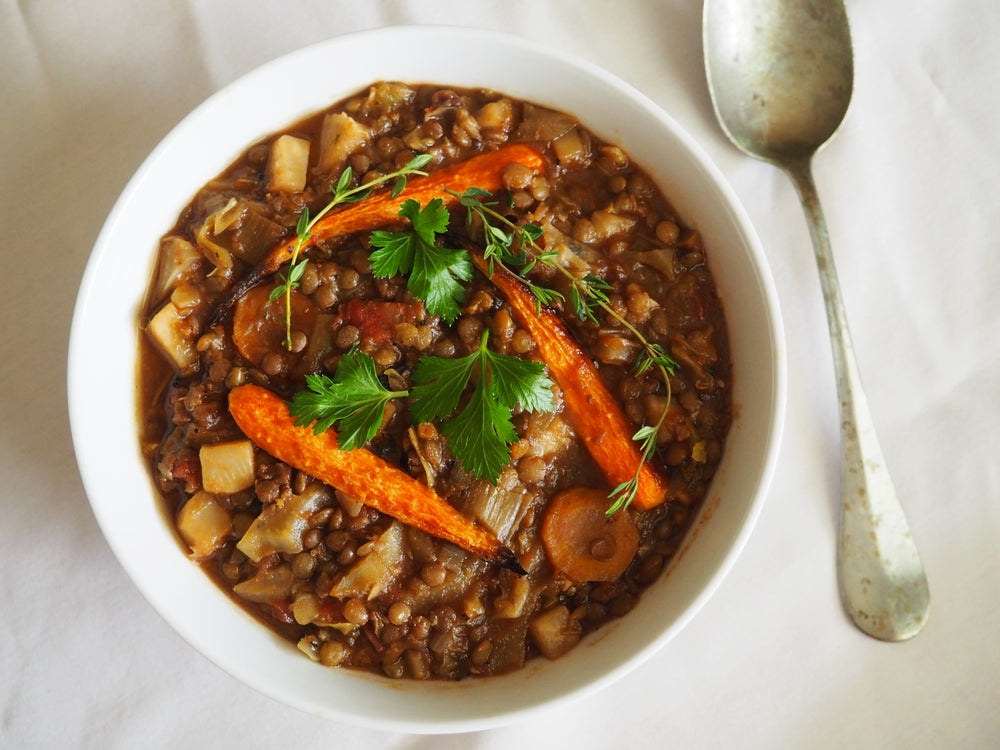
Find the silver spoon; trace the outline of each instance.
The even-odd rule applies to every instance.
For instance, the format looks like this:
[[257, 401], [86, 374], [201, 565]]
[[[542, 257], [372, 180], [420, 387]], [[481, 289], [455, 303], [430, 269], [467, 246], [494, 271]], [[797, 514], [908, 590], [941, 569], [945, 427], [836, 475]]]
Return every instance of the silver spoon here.
[[841, 0], [705, 0], [703, 22], [704, 50], [708, 84], [716, 114], [726, 134], [742, 151], [782, 168], [792, 179], [804, 208], [816, 256], [833, 349], [842, 428], [841, 508], [838, 568], [840, 594], [845, 610], [862, 631], [884, 641], [902, 641], [917, 635], [927, 620], [930, 596], [925, 573], [881, 451], [861, 383], [823, 215], [811, 172], [812, 157], [838, 128], [847, 111], [853, 89], [853, 57], [848, 19]]

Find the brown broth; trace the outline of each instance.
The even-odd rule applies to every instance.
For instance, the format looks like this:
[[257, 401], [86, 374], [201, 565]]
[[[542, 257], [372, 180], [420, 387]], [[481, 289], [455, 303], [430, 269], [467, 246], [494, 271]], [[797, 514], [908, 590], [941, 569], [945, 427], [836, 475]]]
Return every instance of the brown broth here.
[[[675, 554], [709, 488], [731, 423], [730, 368], [725, 321], [699, 235], [686, 227], [646, 173], [623, 153], [572, 118], [491, 91], [377, 84], [281, 131], [310, 141], [310, 157], [306, 189], [296, 193], [268, 190], [268, 163], [276, 133], [255, 144], [194, 197], [164, 239], [164, 251], [179, 239], [188, 266], [178, 282], [154, 293], [163, 280], [154, 277], [139, 320], [144, 331], [161, 307], [174, 305], [191, 358], [184, 367], [170, 362], [147, 335], [140, 344], [140, 442], [171, 516], [180, 518], [188, 502], [207, 502], [219, 529], [198, 561], [223, 591], [321, 664], [375, 671], [392, 677], [458, 679], [507, 672], [542, 654], [553, 659], [588, 633], [629, 612]], [[611, 581], [572, 582], [553, 566], [538, 535], [550, 498], [581, 486], [610, 489], [560, 402], [552, 414], [514, 413], [519, 438], [497, 490], [467, 474], [434, 427], [410, 425], [407, 404], [400, 401], [369, 448], [388, 462], [415, 476], [478, 523], [512, 526], [496, 530], [529, 573], [522, 577], [361, 504], [254, 447], [252, 483], [245, 488], [204, 498], [200, 447], [244, 439], [225, 406], [228, 391], [240, 383], [260, 384], [286, 397], [301, 389], [306, 372], [331, 372], [353, 345], [376, 358], [380, 375], [410, 385], [415, 363], [425, 356], [461, 356], [474, 349], [484, 328], [491, 329], [490, 346], [506, 354], [537, 359], [537, 348], [498, 290], [479, 273], [466, 287], [466, 310], [451, 327], [427, 312], [398, 279], [375, 279], [370, 272], [368, 233], [333, 239], [310, 249], [295, 321], [306, 344], [294, 355], [278, 345], [273, 332], [254, 334], [272, 348], [249, 356], [233, 341], [233, 309], [215, 326], [204, 326], [219, 302], [272, 245], [294, 238], [296, 220], [305, 205], [317, 212], [345, 165], [361, 178], [395, 170], [419, 152], [437, 154], [432, 170], [518, 140], [535, 143], [549, 163], [543, 173], [508, 173], [496, 198], [515, 220], [545, 226], [545, 239], [579, 270], [609, 282], [609, 303], [649, 339], [672, 353], [681, 367], [670, 379], [670, 411], [653, 460], [669, 478], [671, 501], [646, 512], [627, 510], [639, 533], [638, 552], [625, 572]], [[595, 324], [563, 308], [558, 312], [635, 428], [657, 417], [668, 395], [654, 368], [641, 375], [633, 371], [638, 348], [623, 327], [600, 311]], [[333, 168], [320, 167], [320, 141], [324, 117], [342, 112], [376, 133]], [[262, 513], [294, 525], [281, 542], [253, 559], [236, 546]], [[379, 544], [394, 549], [393, 573], [380, 577], [374, 595], [345, 584]], [[232, 268], [213, 268], [198, 233], [235, 199], [237, 220], [206, 237], [232, 256]], [[569, 292], [557, 275], [541, 264], [531, 280]], [[466, 234], [465, 216], [455, 209], [449, 231]], [[280, 312], [260, 304], [260, 320]], [[508, 505], [487, 514], [490, 498]], [[258, 291], [236, 303], [244, 312]], [[274, 273], [261, 283], [264, 290], [278, 283]]]

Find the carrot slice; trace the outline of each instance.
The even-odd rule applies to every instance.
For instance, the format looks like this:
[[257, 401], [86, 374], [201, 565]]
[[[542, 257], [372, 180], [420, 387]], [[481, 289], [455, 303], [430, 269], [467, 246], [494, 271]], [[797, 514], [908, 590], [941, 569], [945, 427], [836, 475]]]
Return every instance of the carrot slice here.
[[581, 583], [592, 581], [614, 581], [623, 574], [637, 553], [640, 533], [628, 512], [617, 513], [610, 517], [606, 515], [607, 491], [586, 487], [576, 487], [557, 494], [549, 503], [541, 527], [541, 538], [547, 554], [554, 567], [572, 582]]
[[344, 451], [339, 449], [334, 431], [328, 430], [318, 435], [309, 427], [296, 427], [284, 400], [274, 392], [259, 386], [248, 384], [233, 389], [229, 396], [229, 411], [244, 434], [261, 449], [282, 461], [350, 495], [357, 500], [418, 529], [455, 544], [483, 558], [523, 575], [524, 571], [513, 552], [483, 527], [476, 525], [429, 488], [366, 449]]
[[[233, 315], [232, 335], [233, 341], [242, 356], [260, 368], [267, 354], [280, 350], [286, 334], [284, 322], [284, 300], [269, 300], [273, 285], [263, 285], [250, 290], [237, 301]], [[297, 328], [308, 332], [312, 330], [320, 311], [310, 298], [294, 290], [291, 297], [292, 312]]]
[[[331, 238], [390, 225], [400, 221], [399, 212], [402, 200], [412, 198], [423, 206], [436, 197], [442, 199], [447, 207], [457, 204], [457, 199], [449, 190], [459, 194], [473, 187], [492, 192], [501, 188], [503, 168], [516, 162], [535, 170], [541, 170], [545, 164], [545, 157], [532, 145], [516, 143], [446, 166], [425, 176], [409, 179], [403, 195], [395, 196], [388, 190], [376, 193], [358, 202], [349, 204], [326, 215], [316, 223], [302, 249]], [[297, 238], [292, 238], [273, 248], [251, 271], [243, 280], [233, 287], [213, 313], [209, 326], [219, 322], [220, 317], [237, 299], [259, 283], [265, 277], [275, 272], [291, 259], [297, 243]]]
[[[643, 462], [638, 446], [632, 438], [635, 430], [601, 379], [593, 362], [584, 352], [558, 316], [549, 309], [537, 310], [535, 299], [517, 277], [505, 268], [498, 265], [493, 268], [491, 280], [506, 297], [519, 321], [534, 338], [542, 359], [548, 367], [552, 377], [562, 390], [565, 406], [582, 441], [613, 487], [628, 481], [639, 471], [638, 490], [632, 506], [640, 510], [648, 510], [667, 500], [668, 481], [661, 471], [649, 462]], [[481, 272], [490, 276], [489, 264], [477, 253], [472, 253], [472, 259]]]

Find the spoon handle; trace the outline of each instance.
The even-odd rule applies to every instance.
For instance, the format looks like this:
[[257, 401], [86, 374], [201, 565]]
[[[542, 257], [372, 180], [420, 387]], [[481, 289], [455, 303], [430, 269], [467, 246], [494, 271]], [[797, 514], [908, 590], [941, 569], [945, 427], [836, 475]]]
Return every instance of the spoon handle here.
[[917, 635], [926, 622], [929, 608], [929, 591], [923, 566], [883, 457], [861, 381], [833, 259], [827, 229], [807, 157], [784, 166], [795, 185], [804, 208], [816, 258], [832, 344], [841, 419], [841, 512], [838, 546], [838, 574], [841, 602], [854, 623], [865, 633], [884, 641], [902, 641]]

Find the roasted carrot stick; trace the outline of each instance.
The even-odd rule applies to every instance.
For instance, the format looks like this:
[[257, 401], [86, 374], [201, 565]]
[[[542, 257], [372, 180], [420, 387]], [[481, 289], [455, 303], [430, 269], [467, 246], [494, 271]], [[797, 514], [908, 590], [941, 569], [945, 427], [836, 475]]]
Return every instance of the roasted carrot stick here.
[[229, 396], [230, 411], [237, 424], [247, 437], [261, 449], [280, 460], [348, 494], [357, 500], [418, 529], [455, 544], [483, 558], [521, 574], [525, 573], [513, 552], [483, 527], [474, 524], [429, 488], [364, 448], [348, 451], [340, 450], [333, 429], [316, 435], [311, 427], [296, 427], [284, 400], [274, 392], [256, 385], [244, 385], [233, 389]]
[[[496, 265], [492, 271], [491, 280], [506, 297], [519, 321], [533, 337], [542, 360], [548, 367], [552, 377], [562, 390], [566, 408], [582, 441], [612, 486], [628, 481], [639, 471], [637, 494], [632, 506], [640, 510], [647, 510], [664, 502], [667, 497], [668, 482], [665, 476], [649, 462], [642, 462], [642, 456], [632, 436], [635, 430], [601, 379], [591, 359], [586, 355], [558, 316], [548, 309], [537, 311], [535, 299], [517, 277], [502, 266]], [[489, 264], [477, 253], [471, 253], [473, 261], [482, 273], [490, 276]]]
[[[503, 169], [514, 162], [539, 171], [544, 165], [544, 158], [538, 150], [527, 144], [515, 143], [444, 167], [423, 177], [410, 178], [403, 194], [393, 197], [389, 189], [376, 193], [361, 201], [349, 204], [328, 214], [316, 223], [302, 249], [330, 238], [378, 228], [398, 222], [400, 206], [404, 199], [414, 199], [423, 206], [436, 197], [442, 199], [446, 206], [454, 205], [458, 200], [449, 190], [459, 194], [474, 187], [493, 192], [501, 187]], [[232, 288], [213, 313], [209, 325], [216, 323], [224, 312], [241, 296], [267, 276], [275, 272], [291, 259], [297, 243], [297, 238], [292, 238], [273, 248], [251, 271], [245, 278]]]
[[[458, 199], [448, 191], [459, 193], [474, 187], [493, 192], [501, 187], [503, 169], [514, 162], [538, 171], [544, 164], [544, 158], [538, 150], [527, 144], [515, 143], [444, 167], [425, 176], [410, 179], [403, 194], [395, 197], [387, 190], [372, 195], [367, 198], [328, 215], [318, 222], [311, 232], [310, 244], [328, 239], [334, 236], [345, 235], [374, 228], [399, 221], [400, 205], [404, 199], [413, 199], [423, 206], [435, 198], [440, 198], [448, 205], [454, 205]], [[272, 251], [279, 266], [289, 260], [294, 241]]]

